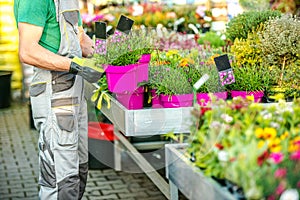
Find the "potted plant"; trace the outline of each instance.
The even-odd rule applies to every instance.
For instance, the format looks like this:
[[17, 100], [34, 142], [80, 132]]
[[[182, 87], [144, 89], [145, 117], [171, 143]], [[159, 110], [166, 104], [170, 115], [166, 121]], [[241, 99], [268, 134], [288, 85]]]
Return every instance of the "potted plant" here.
[[153, 40], [151, 36], [151, 33], [144, 29], [139, 29], [135, 30], [131, 30], [130, 34], [125, 34], [118, 32], [109, 37], [106, 42], [106, 54], [95, 54], [94, 56], [98, 65], [105, 65], [105, 69], [108, 83], [108, 88], [111, 92], [118, 93], [127, 92], [131, 92], [135, 91], [138, 87], [138, 83], [145, 81], [148, 81], [148, 61], [143, 60], [139, 61], [143, 55], [151, 53], [154, 47], [153, 44]]
[[216, 49], [208, 49], [210, 50], [203, 51], [203, 56], [200, 52], [197, 61], [198, 65], [196, 67], [197, 73], [194, 73], [194, 76], [196, 76], [192, 81], [192, 85], [193, 85], [205, 74], [209, 75], [209, 77], [207, 81], [196, 91], [197, 93], [197, 100], [198, 104], [204, 106], [208, 103], [211, 102], [211, 97], [214, 96], [214, 98], [219, 99], [227, 99], [227, 93], [226, 88], [222, 85], [220, 80], [218, 71], [213, 61], [215, 57], [219, 56], [219, 53], [223, 53], [220, 50]]
[[181, 50], [170, 50], [166, 51], [156, 51], [153, 56], [150, 67], [149, 84], [150, 89], [155, 89], [155, 95], [159, 95], [159, 100], [163, 107], [183, 107], [192, 106], [193, 101], [192, 84], [193, 75], [195, 71], [194, 62], [189, 51]]
[[235, 80], [234, 84], [226, 85], [227, 91], [228, 89], [231, 93], [231, 97], [235, 97], [240, 96], [244, 98], [248, 96], [253, 96], [255, 102], [261, 102], [262, 98], [264, 95], [264, 91], [268, 89], [270, 84], [271, 76], [271, 74], [267, 68], [260, 66], [258, 66], [247, 64], [240, 66], [233, 62], [232, 65]]
[[270, 106], [266, 106], [256, 103], [249, 99], [237, 98], [228, 101], [219, 101], [217, 106], [204, 112], [201, 110], [194, 111], [194, 118], [196, 126], [192, 126], [188, 150], [191, 155], [195, 165], [198, 166], [205, 175], [219, 181], [219, 183], [234, 193], [238, 199], [299, 199], [300, 169], [300, 139], [299, 135], [300, 115], [300, 99], [295, 100], [292, 105], [284, 102]]

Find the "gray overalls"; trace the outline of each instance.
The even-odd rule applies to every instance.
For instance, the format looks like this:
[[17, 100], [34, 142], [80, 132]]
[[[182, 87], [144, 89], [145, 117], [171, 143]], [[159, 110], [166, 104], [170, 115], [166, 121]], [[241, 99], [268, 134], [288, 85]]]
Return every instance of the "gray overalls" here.
[[[40, 170], [39, 183], [40, 187], [39, 198], [44, 200], [57, 199], [70, 200], [81, 199], [85, 188], [87, 177], [88, 167], [87, 108], [83, 90], [84, 84], [82, 77], [71, 74], [67, 72], [57, 72], [36, 68], [30, 89], [30, 97], [32, 108], [32, 112], [35, 125], [40, 134], [39, 137], [39, 158]], [[60, 25], [61, 37], [60, 49], [57, 54], [70, 57], [81, 57], [82, 54], [78, 37], [78, 25], [79, 9], [78, 0], [55, 0], [57, 19]]]

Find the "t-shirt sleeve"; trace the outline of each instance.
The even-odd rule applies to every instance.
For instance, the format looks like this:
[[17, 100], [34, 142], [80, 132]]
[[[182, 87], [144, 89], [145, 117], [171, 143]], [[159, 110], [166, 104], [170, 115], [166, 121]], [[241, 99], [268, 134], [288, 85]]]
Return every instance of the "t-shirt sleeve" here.
[[17, 10], [18, 13], [16, 21], [19, 22], [23, 22], [39, 26], [44, 27], [45, 23], [46, 23], [49, 5], [47, 0], [20, 0], [19, 3]]
[[82, 25], [82, 20], [81, 13], [79, 13], [79, 15], [78, 26], [82, 26], [83, 24]]

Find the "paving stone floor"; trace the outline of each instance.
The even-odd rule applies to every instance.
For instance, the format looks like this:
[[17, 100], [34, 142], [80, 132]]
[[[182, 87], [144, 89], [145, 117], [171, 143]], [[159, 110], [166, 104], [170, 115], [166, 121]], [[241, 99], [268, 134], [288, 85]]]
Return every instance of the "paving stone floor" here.
[[[38, 187], [37, 183], [38, 177], [38, 157], [37, 144], [38, 134], [35, 130], [30, 128], [29, 117], [29, 110], [27, 104], [22, 104], [14, 103], [8, 108], [4, 108], [0, 109], [0, 200], [21, 199], [38, 199]], [[95, 170], [90, 170], [86, 191], [83, 199], [86, 200], [116, 199], [149, 200], [162, 200], [166, 199], [164, 196], [145, 174], [141, 173], [134, 173], [118, 172], [112, 169], [97, 169]]]

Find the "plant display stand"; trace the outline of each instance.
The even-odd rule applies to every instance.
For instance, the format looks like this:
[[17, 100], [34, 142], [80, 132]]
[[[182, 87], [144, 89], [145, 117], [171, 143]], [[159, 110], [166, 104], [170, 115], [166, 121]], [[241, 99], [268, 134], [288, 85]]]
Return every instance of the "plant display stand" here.
[[[121, 161], [121, 153], [126, 150], [129, 155], [141, 169], [169, 200], [170, 198], [169, 184], [144, 157], [126, 137], [131, 136], [149, 136], [165, 134], [169, 132], [180, 133], [190, 133], [191, 119], [189, 121], [190, 113], [193, 107], [172, 108], [146, 108], [138, 110], [128, 110], [114, 98], [110, 95], [110, 108], [105, 100], [102, 101], [101, 112], [114, 124], [114, 135], [117, 139], [114, 143], [114, 169], [120, 171], [122, 170]], [[92, 85], [87, 83], [85, 87], [86, 97], [90, 98], [94, 90], [97, 85]], [[161, 143], [162, 142], [150, 142], [150, 144], [143, 144], [146, 145], [150, 145], [154, 148], [163, 148], [166, 142]]]
[[235, 200], [234, 196], [230, 194], [227, 190], [221, 187], [218, 183], [211, 179], [204, 176], [200, 169], [196, 167], [192, 166], [192, 164], [184, 154], [186, 152], [186, 148], [188, 144], [184, 143], [184, 144], [165, 144], [166, 162], [166, 177], [168, 178], [170, 187], [170, 200], [178, 200], [178, 189], [190, 200], [199, 200], [197, 199], [214, 200], [218, 199], [227, 200]]

